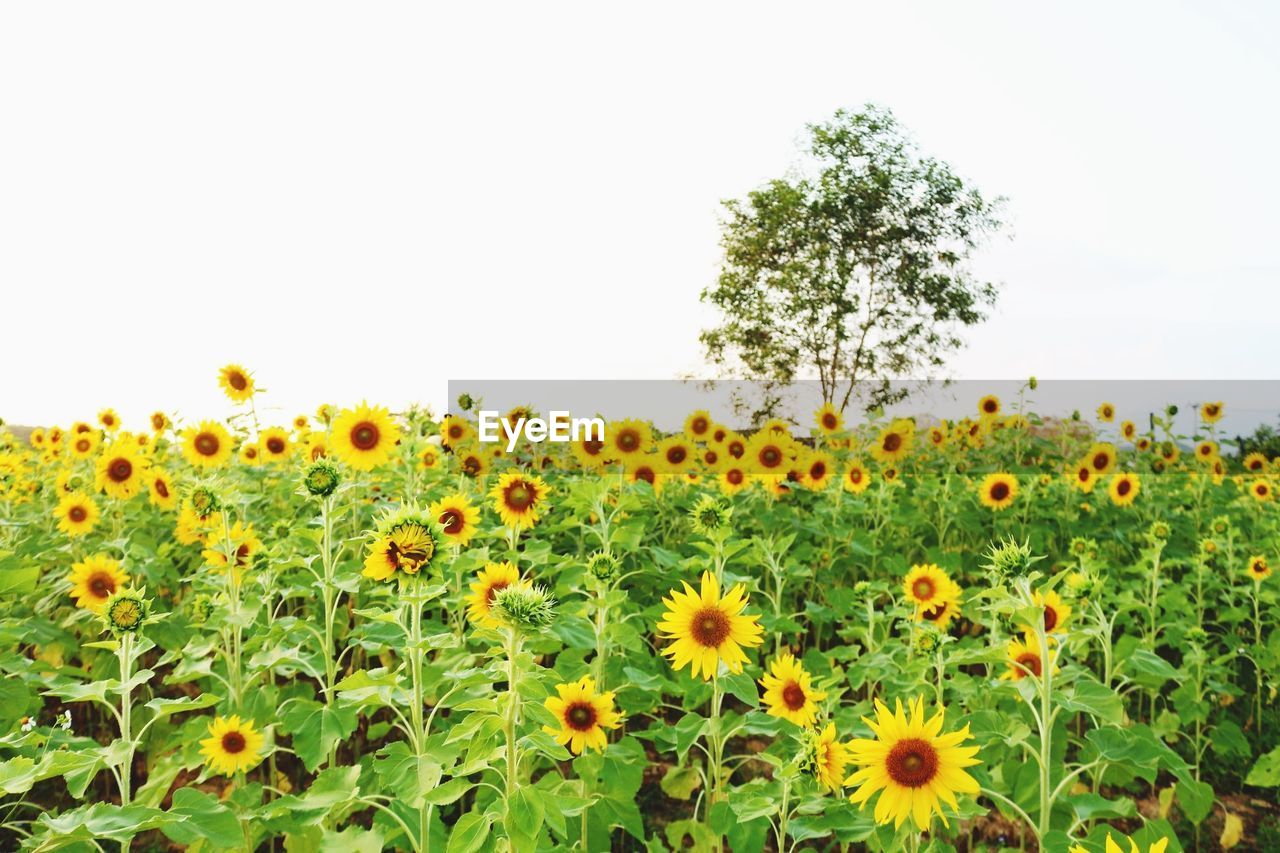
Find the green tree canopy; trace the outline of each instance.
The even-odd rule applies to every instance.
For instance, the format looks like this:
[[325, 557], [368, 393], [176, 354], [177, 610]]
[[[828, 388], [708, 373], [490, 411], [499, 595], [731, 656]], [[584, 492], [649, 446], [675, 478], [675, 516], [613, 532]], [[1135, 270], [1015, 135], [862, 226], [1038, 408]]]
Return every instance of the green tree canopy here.
[[740, 200], [725, 201], [722, 228], [723, 264], [716, 284], [702, 291], [702, 300], [721, 311], [721, 322], [700, 334], [708, 360], [728, 375], [782, 386], [799, 379], [819, 379], [824, 399], [845, 409], [856, 394], [868, 408], [900, 399], [906, 391], [889, 380], [930, 378], [962, 343], [959, 328], [979, 323], [997, 295], [994, 284], [977, 279], [967, 268], [972, 251], [1003, 226], [998, 216], [1002, 199], [988, 199], [963, 182], [946, 163], [921, 155], [888, 110], [870, 104], [858, 112], [838, 111], [829, 122], [807, 126], [806, 161], [790, 176], [772, 181]]

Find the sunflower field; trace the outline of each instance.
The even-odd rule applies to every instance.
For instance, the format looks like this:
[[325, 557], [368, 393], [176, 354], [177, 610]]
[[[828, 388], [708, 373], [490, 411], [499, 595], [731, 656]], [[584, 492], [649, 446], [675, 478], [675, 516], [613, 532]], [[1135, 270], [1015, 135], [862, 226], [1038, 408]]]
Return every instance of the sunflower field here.
[[1280, 849], [1277, 593], [1272, 571], [1280, 536], [1272, 476], [1280, 460], [1239, 453], [1217, 429], [1224, 405], [1207, 400], [1190, 420], [1101, 400], [1088, 417], [1059, 419], [1034, 412], [1034, 379], [1015, 400], [982, 397], [967, 418], [941, 423], [873, 416], [853, 423], [828, 405], [803, 424], [774, 421], [736, 431], [702, 410], [665, 433], [643, 419], [610, 421], [603, 433], [565, 444], [479, 441], [475, 401], [463, 395], [454, 414], [324, 406], [287, 424], [261, 424], [254, 376], [232, 364], [219, 377], [230, 403], [226, 419], [177, 424], [160, 411], [141, 429], [105, 409], [91, 421], [0, 435], [0, 850], [482, 851], [597, 850], [1155, 851]]

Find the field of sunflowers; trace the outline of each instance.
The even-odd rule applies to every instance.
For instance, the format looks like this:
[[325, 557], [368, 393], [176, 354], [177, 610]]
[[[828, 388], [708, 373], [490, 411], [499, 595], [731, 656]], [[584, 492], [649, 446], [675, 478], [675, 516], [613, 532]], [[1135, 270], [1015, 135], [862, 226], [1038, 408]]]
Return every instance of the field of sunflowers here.
[[439, 421], [424, 410], [323, 406], [286, 424], [262, 423], [253, 374], [232, 364], [218, 374], [229, 403], [225, 419], [175, 424], [164, 411], [129, 425], [108, 409], [88, 421], [0, 435], [0, 849], [325, 851], [630, 850], [1280, 850], [1277, 592], [1271, 569], [1280, 541], [1273, 477], [1280, 460], [1240, 453], [1216, 428], [1224, 405], [1202, 401], [1190, 435], [1176, 432], [1174, 412], [1130, 412], [1116, 399], [1079, 418], [1040, 417], [1032, 379], [1014, 399], [981, 398], [964, 420], [849, 419], [827, 406], [802, 423], [775, 421], [736, 431], [698, 410], [675, 432], [626, 419], [570, 444], [480, 443], [469, 396]]

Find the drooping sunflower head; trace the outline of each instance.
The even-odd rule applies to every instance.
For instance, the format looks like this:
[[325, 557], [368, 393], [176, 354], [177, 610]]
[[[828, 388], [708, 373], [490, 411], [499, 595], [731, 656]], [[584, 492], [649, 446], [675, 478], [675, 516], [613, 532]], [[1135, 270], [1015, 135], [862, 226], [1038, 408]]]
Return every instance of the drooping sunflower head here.
[[74, 491], [61, 498], [54, 512], [58, 528], [72, 538], [82, 536], [92, 531], [100, 515], [99, 507], [90, 495], [80, 491]]
[[819, 431], [822, 435], [829, 436], [841, 432], [844, 428], [843, 414], [831, 403], [826, 403], [814, 413], [814, 420]]
[[940, 706], [931, 717], [926, 718], [922, 698], [912, 702], [907, 713], [899, 700], [893, 712], [877, 698], [875, 719], [863, 718], [875, 738], [854, 740], [849, 745], [853, 763], [861, 767], [846, 780], [845, 785], [856, 788], [849, 799], [862, 807], [879, 791], [873, 815], [879, 824], [893, 822], [897, 827], [910, 817], [918, 830], [927, 830], [934, 813], [948, 826], [943, 803], [958, 811], [957, 794], [978, 794], [980, 785], [965, 769], [980, 763], [977, 747], [961, 745], [971, 737], [967, 725], [959, 731], [944, 733], [944, 711]]
[[109, 599], [119, 590], [127, 586], [129, 579], [118, 561], [104, 554], [98, 554], [87, 557], [82, 561], [73, 564], [69, 578], [71, 586], [70, 593], [77, 606], [100, 614]]
[[231, 457], [233, 451], [231, 435], [220, 423], [205, 420], [184, 430], [182, 434], [182, 452], [185, 459], [196, 468], [207, 469], [222, 467]]
[[700, 591], [696, 591], [685, 582], [682, 592], [673, 590], [668, 598], [663, 599], [666, 610], [657, 626], [662, 636], [673, 641], [661, 651], [670, 658], [676, 671], [690, 663], [693, 676], [709, 680], [716, 674], [722, 661], [731, 673], [739, 673], [747, 659], [742, 648], [761, 645], [763, 631], [756, 616], [743, 615], [748, 600], [743, 585], [737, 584], [721, 597], [719, 583], [713, 573], [705, 572], [702, 577]]
[[331, 429], [331, 439], [333, 450], [336, 456], [355, 470], [368, 471], [388, 461], [400, 439], [400, 430], [388, 409], [369, 405], [363, 401], [358, 407], [341, 411], [334, 420]]
[[237, 364], [228, 364], [220, 369], [218, 379], [219, 384], [226, 396], [235, 403], [242, 403], [247, 401], [255, 394], [255, 383], [251, 375], [244, 368]]
[[503, 473], [489, 493], [494, 509], [500, 517], [504, 525], [516, 529], [529, 527], [536, 523], [546, 509], [546, 498], [550, 490], [547, 484], [541, 477], [513, 470]]
[[212, 772], [227, 775], [249, 770], [261, 760], [264, 741], [263, 735], [256, 730], [252, 721], [243, 720], [236, 714], [228, 718], [216, 717], [209, 725], [209, 737], [201, 740], [200, 754], [205, 758], [206, 764]]
[[1255, 555], [1250, 557], [1247, 566], [1247, 573], [1250, 578], [1259, 583], [1271, 575], [1273, 570], [1270, 566], [1268, 560], [1263, 556]]
[[818, 703], [826, 698], [827, 692], [813, 688], [811, 676], [805, 669], [790, 653], [784, 652], [772, 661], [769, 672], [759, 681], [765, 691], [762, 700], [769, 715], [782, 718], [802, 727], [812, 726], [819, 710]]
[[432, 503], [429, 508], [430, 514], [439, 522], [442, 532], [449, 543], [456, 545], [466, 545], [477, 533], [480, 514], [479, 509], [471, 504], [465, 494], [457, 493]]
[[587, 675], [577, 681], [556, 685], [556, 695], [545, 699], [544, 707], [557, 719], [558, 727], [543, 726], [543, 730], [576, 755], [588, 748], [603, 751], [608, 743], [605, 729], [617, 728], [621, 723], [621, 715], [614, 709], [614, 694], [610, 692], [597, 693], [592, 679]]
[[1018, 481], [1015, 475], [1003, 471], [986, 475], [979, 488], [979, 499], [982, 505], [994, 511], [1000, 511], [1010, 506], [1017, 496], [1019, 488]]
[[95, 464], [95, 484], [101, 491], [114, 498], [126, 500], [139, 493], [144, 487], [144, 477], [149, 465], [147, 458], [138, 453], [136, 448], [122, 442], [114, 442], [105, 448]]

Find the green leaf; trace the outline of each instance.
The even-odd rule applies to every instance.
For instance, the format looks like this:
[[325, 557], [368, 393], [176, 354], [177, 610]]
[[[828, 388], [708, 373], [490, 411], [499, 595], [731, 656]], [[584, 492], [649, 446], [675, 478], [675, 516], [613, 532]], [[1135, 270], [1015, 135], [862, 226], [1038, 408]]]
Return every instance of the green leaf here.
[[445, 853], [472, 853], [480, 849], [489, 835], [491, 820], [487, 814], [478, 814], [472, 811], [460, 817], [454, 825], [449, 837]]
[[146, 703], [144, 706], [154, 711], [157, 718], [170, 716], [182, 712], [207, 708], [216, 705], [221, 698], [215, 695], [206, 693], [196, 697], [183, 697], [176, 699], [169, 699], [157, 698]]
[[280, 719], [282, 729], [291, 735], [293, 748], [308, 770], [313, 771], [321, 765], [331, 749], [354, 732], [358, 723], [355, 709], [343, 706], [328, 706], [312, 700], [296, 700], [289, 704]]
[[669, 796], [678, 800], [688, 800], [701, 785], [702, 781], [700, 772], [692, 766], [685, 766], [671, 765], [663, 777], [660, 784], [662, 790]]
[[1198, 825], [1207, 817], [1212, 810], [1215, 796], [1212, 786], [1207, 783], [1193, 780], [1178, 781], [1176, 788], [1177, 798], [1183, 812], [1192, 823]]
[[1095, 680], [1082, 678], [1074, 684], [1061, 701], [1062, 706], [1068, 710], [1088, 712], [1104, 723], [1119, 724], [1124, 720], [1124, 708], [1122, 700], [1114, 691]]
[[244, 836], [239, 820], [231, 810], [210, 794], [190, 787], [176, 789], [173, 795], [171, 808], [167, 812], [169, 819], [159, 827], [165, 836], [176, 843], [190, 845], [202, 838], [216, 848], [231, 848], [244, 844]]
[[1258, 759], [1245, 780], [1245, 784], [1262, 787], [1274, 787], [1280, 784], [1280, 746]]
[[759, 694], [756, 683], [752, 678], [744, 673], [726, 675], [720, 679], [722, 686], [727, 693], [735, 697], [752, 709], [758, 706], [759, 700]]

